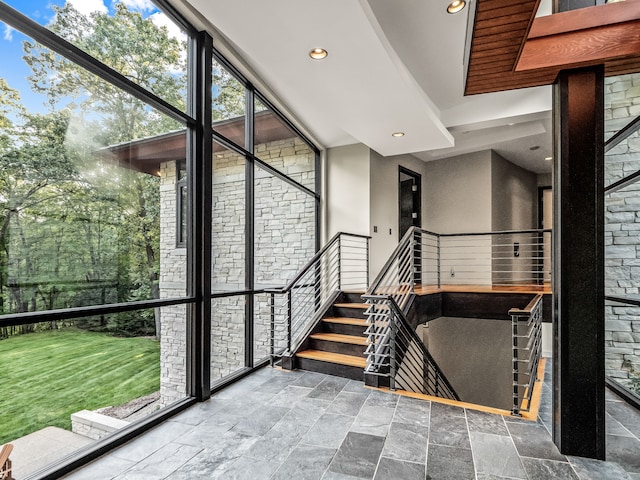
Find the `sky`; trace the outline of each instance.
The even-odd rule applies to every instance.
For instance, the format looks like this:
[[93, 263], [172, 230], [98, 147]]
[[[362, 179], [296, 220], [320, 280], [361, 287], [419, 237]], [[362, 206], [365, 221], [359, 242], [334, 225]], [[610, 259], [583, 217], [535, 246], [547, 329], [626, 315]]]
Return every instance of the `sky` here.
[[[10, 87], [19, 91], [22, 102], [30, 112], [45, 112], [44, 97], [36, 94], [31, 91], [26, 77], [31, 74], [31, 70], [22, 59], [22, 42], [28, 37], [1, 22], [0, 24], [0, 78], [4, 78]], [[95, 11], [104, 13], [113, 11], [114, 0], [3, 0], [6, 4], [22, 13], [42, 25], [46, 25], [52, 21], [54, 14], [52, 7], [54, 5], [62, 6], [67, 2], [82, 13], [87, 15]], [[119, 0], [131, 10], [136, 10], [142, 12], [143, 16], [150, 16], [156, 24], [167, 26], [172, 36], [181, 36], [180, 30], [149, 0]]]

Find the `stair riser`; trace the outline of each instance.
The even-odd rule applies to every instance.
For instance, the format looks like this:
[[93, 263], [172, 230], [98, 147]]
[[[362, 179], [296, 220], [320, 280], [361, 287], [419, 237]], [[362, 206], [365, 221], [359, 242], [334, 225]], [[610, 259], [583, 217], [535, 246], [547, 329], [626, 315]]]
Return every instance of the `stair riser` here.
[[364, 380], [364, 371], [362, 368], [349, 366], [309, 359], [296, 357], [296, 367], [300, 369], [337, 376], [362, 381]]
[[367, 346], [351, 344], [315, 339], [310, 339], [311, 349], [319, 350], [347, 355], [363, 357]]
[[339, 301], [335, 303], [364, 303], [364, 302], [361, 297], [363, 295], [360, 293], [347, 293], [343, 292], [340, 297]]
[[355, 325], [341, 324], [329, 322], [323, 322], [323, 331], [330, 333], [343, 334], [347, 335], [360, 336], [365, 336], [364, 334], [366, 327]]
[[344, 317], [349, 318], [364, 319], [366, 318], [364, 314], [365, 309], [359, 308], [349, 308], [339, 307], [333, 306], [331, 310], [334, 312], [329, 316], [338, 317]]

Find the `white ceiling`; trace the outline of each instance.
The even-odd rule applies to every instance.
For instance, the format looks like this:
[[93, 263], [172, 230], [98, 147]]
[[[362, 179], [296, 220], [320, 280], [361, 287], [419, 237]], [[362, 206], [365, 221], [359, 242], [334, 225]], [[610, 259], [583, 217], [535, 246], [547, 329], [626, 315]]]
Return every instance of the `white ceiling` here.
[[[464, 97], [463, 57], [469, 7], [457, 15], [446, 14], [447, 0], [325, 0], [321, 2], [306, 0], [188, 0], [226, 39], [252, 68], [326, 148], [361, 142], [385, 156], [410, 153], [425, 161], [491, 148], [515, 163], [537, 173], [549, 172], [552, 166], [544, 158], [551, 155], [551, 88], [546, 87]], [[307, 54], [314, 47], [323, 47], [330, 53], [324, 61], [311, 60]], [[390, 133], [404, 131], [405, 137], [393, 138]]]

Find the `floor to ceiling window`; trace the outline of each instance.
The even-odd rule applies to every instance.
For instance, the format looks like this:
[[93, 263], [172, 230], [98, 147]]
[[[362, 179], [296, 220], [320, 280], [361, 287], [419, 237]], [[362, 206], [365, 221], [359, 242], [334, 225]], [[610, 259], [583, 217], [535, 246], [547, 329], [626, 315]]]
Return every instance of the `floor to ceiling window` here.
[[635, 398], [636, 404], [640, 404], [640, 273], [640, 153], [640, 74], [606, 78], [605, 105], [605, 121], [607, 140], [605, 148], [605, 273], [606, 285], [605, 328], [606, 332], [605, 359], [606, 374], [609, 382], [622, 389], [621, 393]]
[[[84, 445], [88, 453], [94, 440], [118, 434], [96, 427], [94, 413], [122, 421], [118, 425], [128, 433], [152, 418], [207, 396], [210, 390], [265, 362], [268, 351], [265, 287], [285, 285], [318, 249], [319, 151], [214, 48], [208, 34], [197, 32], [165, 2], [85, 2], [65, 0], [27, 2], [12, 0], [0, 3], [0, 17], [4, 31], [0, 80], [0, 357], [2, 390], [20, 393], [4, 398], [0, 414], [0, 443], [15, 442], [14, 467], [20, 477], [46, 466], [51, 457], [21, 465], [19, 439], [53, 427], [74, 435], [79, 441], [57, 455], [61, 457]], [[82, 462], [82, 453], [67, 461]]]

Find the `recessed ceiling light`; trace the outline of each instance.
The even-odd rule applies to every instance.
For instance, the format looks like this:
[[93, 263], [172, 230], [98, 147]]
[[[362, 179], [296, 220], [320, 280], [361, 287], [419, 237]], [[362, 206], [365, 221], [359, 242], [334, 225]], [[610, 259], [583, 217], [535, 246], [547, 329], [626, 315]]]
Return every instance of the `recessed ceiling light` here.
[[546, 156], [548, 157], [545, 157], [546, 162], [547, 161], [550, 161], [554, 158], [550, 156]]
[[395, 132], [391, 134], [393, 135], [391, 136], [396, 137], [402, 137], [406, 134], [403, 132]]
[[465, 8], [466, 4], [466, 0], [454, 0], [447, 6], [447, 11], [449, 14], [453, 14], [457, 13], [461, 11]]
[[309, 56], [313, 59], [315, 60], [319, 60], [323, 59], [327, 57], [328, 53], [325, 49], [321, 48], [314, 48], [309, 52]]

